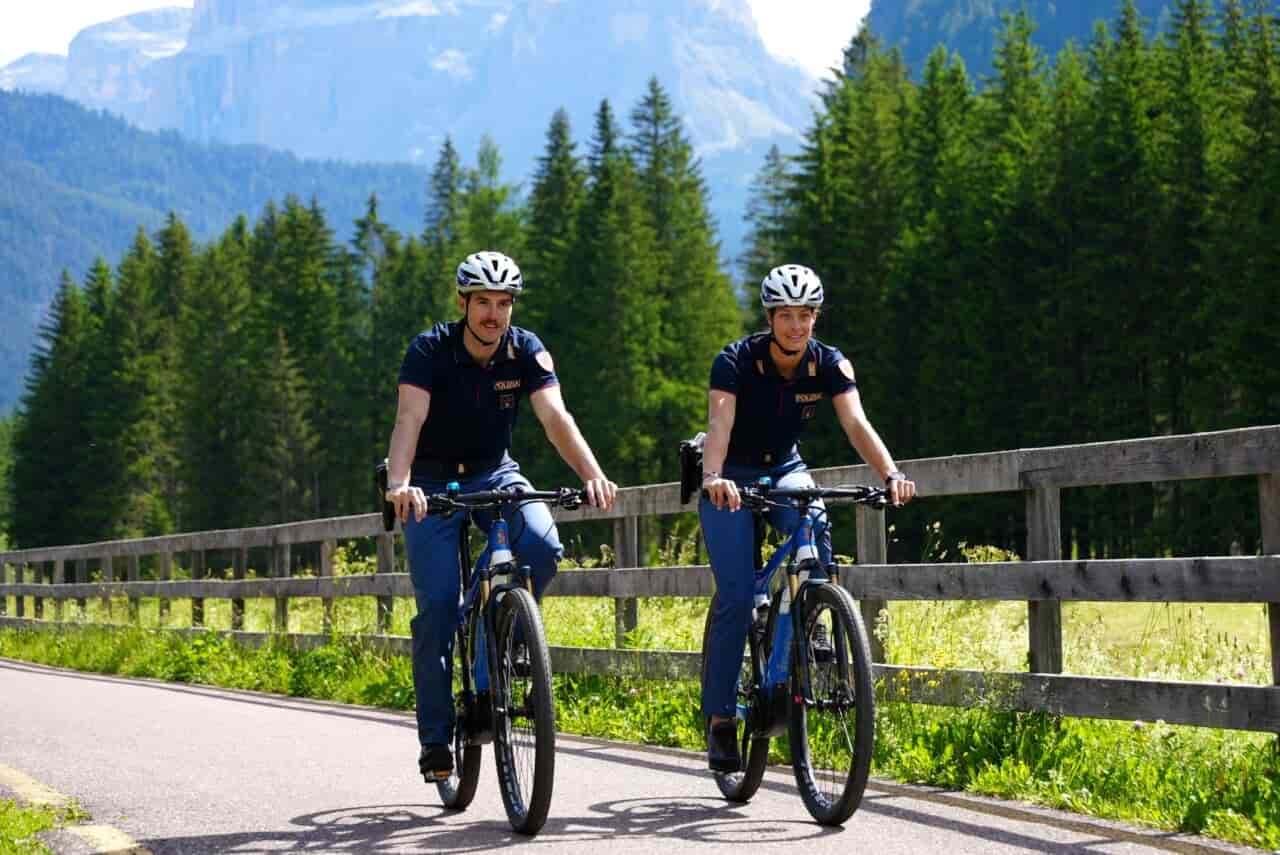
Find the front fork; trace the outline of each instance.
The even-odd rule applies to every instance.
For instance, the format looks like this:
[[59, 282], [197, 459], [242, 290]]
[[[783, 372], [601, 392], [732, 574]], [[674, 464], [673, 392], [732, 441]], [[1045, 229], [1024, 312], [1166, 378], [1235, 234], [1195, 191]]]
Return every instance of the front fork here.
[[[786, 584], [776, 597], [776, 607], [770, 617], [773, 629], [763, 688], [763, 715], [758, 723], [761, 736], [780, 736], [786, 727], [788, 705], [790, 701], [790, 663], [793, 655], [798, 657], [799, 673], [807, 675], [808, 645], [797, 641], [804, 636], [800, 613], [791, 607], [799, 601], [812, 576], [819, 577], [821, 565], [816, 547], [813, 516], [802, 508], [802, 517], [795, 541], [794, 555], [786, 564]], [[804, 693], [808, 687], [796, 687]]]
[[530, 568], [516, 564], [510, 548], [508, 523], [499, 517], [493, 523], [489, 533], [488, 560], [478, 567], [478, 602], [473, 613], [480, 615], [475, 641], [474, 662], [474, 684], [475, 688], [474, 717], [477, 726], [471, 730], [470, 739], [475, 743], [492, 741], [494, 722], [494, 701], [491, 686], [491, 675], [498, 672], [501, 654], [488, 639], [497, 637], [497, 607], [506, 592], [521, 585], [532, 594], [533, 590]]

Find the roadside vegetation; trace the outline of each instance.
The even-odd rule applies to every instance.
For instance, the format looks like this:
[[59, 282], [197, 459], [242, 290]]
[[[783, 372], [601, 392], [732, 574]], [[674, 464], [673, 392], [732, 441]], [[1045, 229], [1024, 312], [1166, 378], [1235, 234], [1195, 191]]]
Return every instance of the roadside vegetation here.
[[11, 799], [0, 798], [0, 855], [53, 855], [52, 850], [38, 838], [37, 834], [89, 819], [88, 815], [74, 803], [61, 807], [23, 806]]
[[[1161, 722], [1089, 720], [1004, 712], [986, 708], [952, 709], [910, 704], [881, 697], [874, 772], [882, 776], [1040, 804], [1268, 848], [1280, 848], [1280, 754], [1274, 736], [1175, 726]], [[0, 656], [110, 674], [221, 686], [409, 710], [415, 701], [409, 659], [367, 651], [355, 636], [375, 631], [375, 604], [371, 597], [336, 600], [331, 644], [303, 652], [280, 640], [252, 650], [212, 632], [188, 638], [160, 631], [158, 601], [142, 600], [138, 625], [125, 625], [128, 601], [89, 599], [83, 612], [66, 602], [64, 631], [0, 630]], [[1269, 682], [1267, 623], [1262, 606], [1069, 604], [1063, 609], [1066, 670], [1097, 675], [1261, 684]], [[894, 603], [875, 631], [884, 639], [891, 662], [951, 668], [1023, 670], [1027, 612], [1021, 603]], [[556, 678], [559, 726], [563, 732], [699, 750], [703, 747], [696, 682], [560, 674]], [[632, 647], [650, 649], [698, 650], [707, 601], [656, 597], [639, 602], [639, 627], [628, 640]], [[549, 598], [543, 604], [551, 645], [605, 647], [613, 645], [613, 603], [605, 598]], [[290, 601], [290, 632], [321, 632], [321, 601], [295, 598]], [[245, 629], [270, 630], [273, 600], [246, 600]], [[230, 629], [230, 602], [210, 599], [204, 605], [207, 627]], [[372, 572], [372, 560], [339, 548], [337, 573]], [[171, 600], [163, 627], [190, 626], [190, 600]], [[408, 636], [412, 601], [396, 598], [391, 633]], [[1017, 558], [998, 549], [956, 547], [969, 561]], [[771, 761], [789, 761], [779, 739]]]

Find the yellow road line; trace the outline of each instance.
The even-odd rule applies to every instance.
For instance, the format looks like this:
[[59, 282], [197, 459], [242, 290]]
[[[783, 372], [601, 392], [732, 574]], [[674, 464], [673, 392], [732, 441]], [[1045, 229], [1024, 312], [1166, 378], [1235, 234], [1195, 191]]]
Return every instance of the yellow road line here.
[[[33, 806], [61, 808], [70, 804], [71, 798], [45, 785], [14, 768], [0, 764], [0, 786], [12, 792], [19, 801]], [[99, 855], [152, 855], [151, 851], [138, 844], [128, 835], [114, 827], [103, 825], [75, 825], [64, 829], [79, 837]]]
[[69, 802], [69, 798], [15, 769], [0, 763], [0, 785], [14, 792], [20, 801], [36, 806], [51, 807], [63, 807]]
[[101, 855], [153, 855], [148, 849], [138, 844], [128, 835], [114, 827], [102, 825], [69, 826], [67, 830], [75, 834]]

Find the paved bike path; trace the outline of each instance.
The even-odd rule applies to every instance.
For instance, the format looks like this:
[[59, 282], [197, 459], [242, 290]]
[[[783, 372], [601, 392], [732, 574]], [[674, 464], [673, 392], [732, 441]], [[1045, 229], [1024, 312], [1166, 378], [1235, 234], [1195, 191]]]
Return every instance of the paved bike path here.
[[861, 808], [842, 830], [813, 825], [786, 769], [771, 770], [760, 793], [747, 806], [724, 803], [698, 755], [561, 736], [558, 742], [556, 787], [547, 827], [533, 840], [511, 833], [498, 794], [490, 749], [486, 748], [479, 791], [473, 805], [462, 814], [443, 810], [435, 792], [416, 775], [416, 741], [411, 716], [388, 711], [204, 687], [115, 678], [0, 660], [0, 762], [76, 799], [99, 822], [116, 827], [157, 855], [222, 852], [469, 852], [516, 845], [557, 853], [780, 852], [833, 853], [1113, 853], [1251, 851], [1188, 837], [1160, 834], [1022, 806], [873, 781]]

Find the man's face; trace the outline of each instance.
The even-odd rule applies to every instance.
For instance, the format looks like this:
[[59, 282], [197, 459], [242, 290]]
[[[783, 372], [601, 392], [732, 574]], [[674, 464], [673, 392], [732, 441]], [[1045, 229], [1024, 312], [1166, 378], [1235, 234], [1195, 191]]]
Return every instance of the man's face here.
[[509, 327], [514, 304], [514, 297], [508, 292], [486, 290], [459, 296], [459, 306], [465, 313], [468, 326], [477, 334], [488, 341], [495, 341], [503, 335]]
[[771, 311], [770, 327], [774, 336], [786, 350], [796, 351], [803, 349], [811, 338], [817, 317], [817, 310], [811, 307], [781, 307]]

